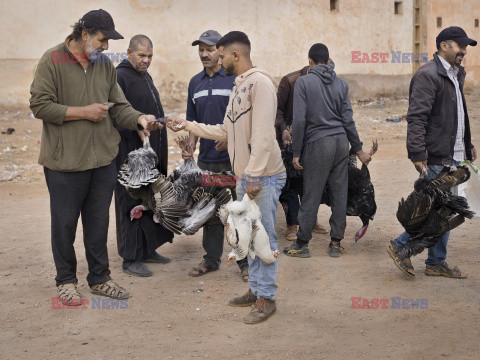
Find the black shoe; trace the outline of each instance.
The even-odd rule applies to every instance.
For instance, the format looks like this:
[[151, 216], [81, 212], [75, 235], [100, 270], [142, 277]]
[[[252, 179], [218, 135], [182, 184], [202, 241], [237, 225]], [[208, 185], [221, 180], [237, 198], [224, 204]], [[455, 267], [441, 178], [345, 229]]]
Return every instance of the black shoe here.
[[149, 277], [153, 275], [152, 271], [145, 265], [140, 262], [136, 261], [132, 263], [131, 263], [128, 267], [123, 270], [125, 273], [135, 276], [144, 277]]
[[142, 260], [142, 262], [147, 263], [168, 263], [172, 260], [170, 258], [165, 256], [161, 255], [155, 251], [152, 255]]
[[296, 243], [286, 248], [285, 247], [283, 251], [285, 255], [293, 257], [307, 258], [311, 256], [310, 254], [309, 247], [307, 244], [300, 248]]

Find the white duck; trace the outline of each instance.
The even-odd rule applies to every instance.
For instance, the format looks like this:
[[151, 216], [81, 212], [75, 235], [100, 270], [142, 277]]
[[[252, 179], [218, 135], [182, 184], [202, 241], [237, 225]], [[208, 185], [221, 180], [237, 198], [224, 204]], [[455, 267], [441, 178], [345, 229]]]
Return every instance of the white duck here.
[[240, 260], [248, 256], [252, 259], [258, 256], [264, 263], [269, 264], [274, 262], [278, 256], [278, 250], [272, 251], [270, 245], [269, 238], [261, 222], [261, 214], [257, 204], [245, 194], [242, 201], [237, 201], [221, 206], [218, 212], [221, 221], [225, 227], [225, 237], [228, 244], [232, 246], [232, 250], [228, 255], [227, 263]]

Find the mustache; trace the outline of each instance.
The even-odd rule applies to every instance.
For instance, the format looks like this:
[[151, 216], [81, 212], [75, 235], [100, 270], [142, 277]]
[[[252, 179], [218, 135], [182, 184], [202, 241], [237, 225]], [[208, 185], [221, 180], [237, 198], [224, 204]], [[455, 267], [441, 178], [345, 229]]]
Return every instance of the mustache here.
[[207, 57], [203, 57], [202, 56], [201, 61], [211, 61], [211, 58]]

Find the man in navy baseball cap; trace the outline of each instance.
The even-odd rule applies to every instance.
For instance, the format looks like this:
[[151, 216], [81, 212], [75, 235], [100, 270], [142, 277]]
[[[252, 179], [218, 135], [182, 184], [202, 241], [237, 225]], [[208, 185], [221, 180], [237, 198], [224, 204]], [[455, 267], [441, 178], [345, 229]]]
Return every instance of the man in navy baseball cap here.
[[452, 40], [456, 42], [461, 45], [468, 46], [468, 45], [473, 46], [477, 46], [477, 41], [474, 40], [468, 37], [466, 33], [462, 28], [456, 26], [452, 26], [442, 30], [439, 34], [436, 39], [436, 45], [444, 41]]

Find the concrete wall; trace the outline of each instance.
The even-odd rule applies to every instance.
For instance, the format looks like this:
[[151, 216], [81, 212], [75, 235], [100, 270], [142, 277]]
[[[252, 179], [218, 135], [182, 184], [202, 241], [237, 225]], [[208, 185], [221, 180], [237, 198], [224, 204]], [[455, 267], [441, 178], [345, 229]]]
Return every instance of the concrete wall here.
[[[480, 27], [474, 27], [475, 19], [480, 19], [480, 1], [462, 0], [451, 1], [447, 0], [428, 1], [427, 19], [428, 47], [429, 54], [433, 54], [436, 50], [435, 38], [443, 28], [451, 26], [459, 26], [463, 28], [469, 37], [476, 40], [480, 43]], [[466, 83], [468, 87], [476, 86], [480, 86], [480, 44], [475, 47], [467, 47], [467, 54], [462, 62], [467, 72]], [[437, 17], [442, 17], [442, 28], [437, 27]]]
[[[189, 44], [205, 30], [214, 28], [223, 34], [231, 30], [241, 30], [248, 34], [252, 43], [252, 54], [254, 65], [264, 68], [278, 78], [307, 64], [308, 49], [314, 42], [323, 42], [329, 47], [338, 75], [347, 74], [349, 81], [355, 81], [352, 97], [361, 97], [367, 93], [373, 96], [377, 94], [406, 93], [404, 86], [406, 76], [411, 75], [412, 69], [411, 61], [392, 62], [391, 52], [411, 53], [413, 44], [413, 0], [402, 1], [402, 14], [394, 14], [394, 0], [372, 0], [367, 2], [354, 0], [338, 0], [339, 11], [330, 11], [330, 0], [108, 0], [94, 1], [64, 0], [60, 1], [46, 0], [33, 1], [19, 0], [0, 0], [0, 30], [4, 37], [0, 51], [0, 78], [3, 85], [0, 89], [0, 103], [27, 102], [29, 97], [28, 89], [33, 77], [35, 66], [44, 51], [64, 40], [71, 30], [70, 26], [89, 10], [102, 8], [110, 12], [118, 30], [126, 40], [111, 41], [108, 52], [119, 53], [126, 51], [130, 37], [142, 32], [154, 41], [154, 58], [150, 71], [167, 108], [185, 108], [186, 87], [190, 78], [202, 69], [196, 49]], [[386, 62], [371, 62], [373, 53], [387, 53]], [[385, 84], [392, 83], [391, 92]], [[466, 1], [473, 5], [474, 0]]]

